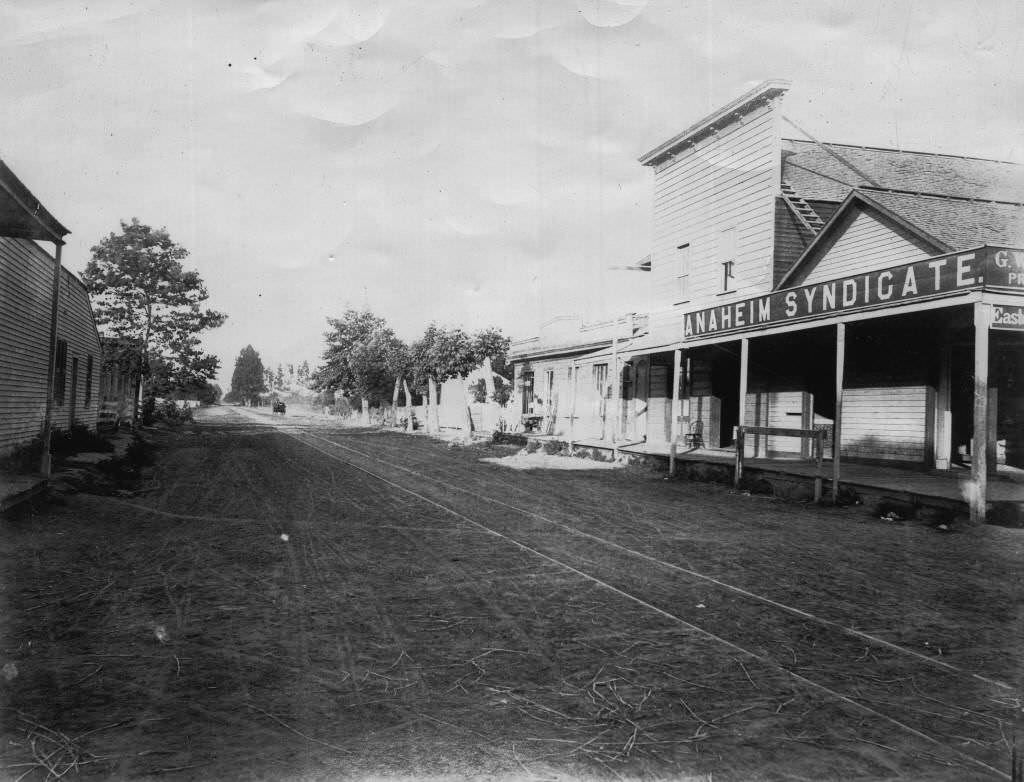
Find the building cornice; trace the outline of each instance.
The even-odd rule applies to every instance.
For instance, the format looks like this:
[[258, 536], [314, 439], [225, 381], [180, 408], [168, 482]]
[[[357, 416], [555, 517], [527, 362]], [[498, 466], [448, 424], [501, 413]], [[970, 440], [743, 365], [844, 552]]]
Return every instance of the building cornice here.
[[689, 143], [694, 143], [700, 138], [734, 121], [737, 115], [741, 116], [746, 114], [758, 105], [782, 95], [790, 88], [791, 84], [788, 80], [774, 79], [763, 82], [753, 89], [689, 127], [684, 131], [643, 155], [638, 160], [643, 165], [655, 165], [678, 152]]

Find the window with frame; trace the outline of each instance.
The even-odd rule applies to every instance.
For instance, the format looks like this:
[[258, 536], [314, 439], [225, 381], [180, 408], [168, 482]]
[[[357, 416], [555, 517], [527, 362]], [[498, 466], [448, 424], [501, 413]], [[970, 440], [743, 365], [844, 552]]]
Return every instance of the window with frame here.
[[87, 407], [91, 404], [92, 399], [93, 383], [94, 360], [92, 355], [87, 355], [84, 395], [84, 406]]
[[599, 398], [603, 399], [607, 396], [608, 376], [608, 364], [595, 364], [593, 367], [593, 376], [594, 386]]
[[522, 373], [522, 414], [532, 414], [534, 406], [534, 371], [526, 371]]
[[64, 405], [67, 380], [67, 342], [64, 340], [57, 340], [55, 358], [53, 397], [56, 404], [60, 405]]
[[678, 304], [689, 300], [689, 279], [691, 260], [691, 249], [688, 243], [677, 247], [675, 262], [676, 266], [675, 271], [675, 300]]
[[736, 229], [731, 227], [720, 231], [718, 239], [718, 252], [719, 260], [722, 266], [722, 292], [729, 292], [734, 290], [734, 271], [737, 249]]

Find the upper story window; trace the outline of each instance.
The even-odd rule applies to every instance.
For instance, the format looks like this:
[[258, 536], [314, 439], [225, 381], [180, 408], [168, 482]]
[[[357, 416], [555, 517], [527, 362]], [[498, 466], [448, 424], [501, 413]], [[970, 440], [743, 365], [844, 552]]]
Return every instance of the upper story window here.
[[735, 289], [735, 278], [734, 273], [737, 250], [736, 227], [730, 227], [719, 231], [717, 247], [718, 259], [722, 266], [722, 292], [729, 292]]
[[734, 261], [727, 261], [722, 264], [723, 271], [722, 276], [722, 292], [728, 292], [734, 289], [733, 288], [732, 284], [734, 280]]
[[675, 261], [676, 265], [675, 272], [675, 302], [683, 302], [689, 299], [689, 278], [691, 263], [691, 249], [689, 243], [678, 246]]

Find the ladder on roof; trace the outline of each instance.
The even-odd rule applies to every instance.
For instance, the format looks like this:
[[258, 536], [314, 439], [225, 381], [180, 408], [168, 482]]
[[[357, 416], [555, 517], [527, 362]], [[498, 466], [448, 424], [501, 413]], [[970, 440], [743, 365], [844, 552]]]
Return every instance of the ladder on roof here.
[[783, 197], [800, 222], [812, 235], [816, 235], [824, 227], [824, 222], [811, 206], [797, 194], [791, 183], [787, 180], [781, 180], [781, 192]]

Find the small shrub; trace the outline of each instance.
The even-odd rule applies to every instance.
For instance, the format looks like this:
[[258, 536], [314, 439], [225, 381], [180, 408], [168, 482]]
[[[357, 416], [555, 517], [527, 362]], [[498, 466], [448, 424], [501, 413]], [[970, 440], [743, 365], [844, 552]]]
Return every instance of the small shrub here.
[[181, 407], [171, 400], [163, 400], [156, 405], [153, 414], [154, 421], [162, 421], [174, 425], [193, 422], [193, 415], [191, 407]]
[[563, 443], [556, 440], [551, 440], [543, 443], [543, 453], [550, 455], [558, 455], [563, 449]]
[[492, 442], [496, 444], [506, 444], [522, 446], [526, 446], [528, 442], [528, 438], [524, 435], [515, 433], [497, 431], [492, 434]]

